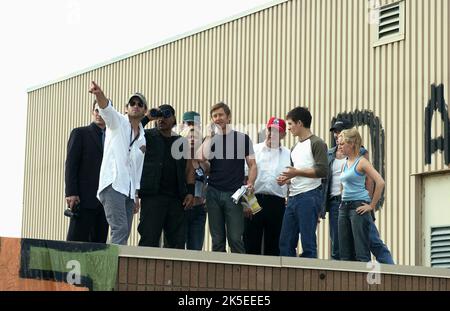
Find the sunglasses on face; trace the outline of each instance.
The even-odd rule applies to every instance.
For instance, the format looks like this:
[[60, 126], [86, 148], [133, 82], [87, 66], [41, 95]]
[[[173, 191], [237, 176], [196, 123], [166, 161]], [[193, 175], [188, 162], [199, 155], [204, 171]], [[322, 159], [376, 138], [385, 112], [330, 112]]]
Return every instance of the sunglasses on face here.
[[142, 102], [138, 101], [131, 101], [130, 103], [129, 101], [129, 106], [131, 107], [135, 107], [133, 106], [138, 105], [138, 107], [143, 108], [144, 106], [144, 104]]

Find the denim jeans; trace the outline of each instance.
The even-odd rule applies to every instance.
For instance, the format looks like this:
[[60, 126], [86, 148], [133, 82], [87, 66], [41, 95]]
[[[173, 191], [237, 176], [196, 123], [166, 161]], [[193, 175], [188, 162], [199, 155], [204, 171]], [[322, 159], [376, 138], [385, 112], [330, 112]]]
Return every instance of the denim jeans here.
[[340, 259], [339, 252], [339, 244], [338, 225], [339, 207], [341, 202], [338, 200], [334, 200], [336, 201], [330, 201], [328, 202], [329, 210], [329, 226], [331, 245], [331, 258], [335, 260], [339, 260]]
[[298, 254], [296, 250], [300, 233], [300, 236], [303, 252], [300, 257], [313, 258], [317, 258], [317, 244], [316, 231], [318, 218], [323, 196], [321, 187], [317, 188], [291, 197], [289, 197], [283, 220], [280, 236], [279, 244], [280, 246], [280, 255], [285, 256], [294, 257]]
[[339, 254], [341, 260], [352, 261], [358, 261], [367, 262], [371, 260], [369, 240], [369, 235], [371, 223], [373, 223], [372, 216], [367, 212], [361, 215], [357, 214], [356, 209], [361, 206], [363, 201], [349, 201], [347, 202], [342, 202], [339, 211], [339, 219], [338, 223], [339, 237]]
[[391, 254], [388, 248], [383, 242], [380, 237], [379, 233], [374, 222], [372, 220], [370, 227], [369, 235], [370, 243], [370, 250], [372, 254], [376, 257], [376, 259], [379, 263], [386, 264], [395, 264]]
[[205, 204], [193, 206], [192, 209], [185, 210], [186, 216], [185, 215], [186, 224], [185, 226], [186, 230], [186, 249], [191, 250], [202, 250], [204, 241], [205, 229], [206, 215]]
[[245, 253], [245, 249], [243, 240], [244, 226], [244, 220], [243, 207], [239, 204], [235, 204], [231, 197], [235, 191], [229, 192], [220, 191], [210, 186], [209, 185], [206, 197], [206, 202], [210, 232], [212, 239], [212, 251], [225, 252], [226, 250], [226, 241], [228, 238], [228, 242], [233, 253]]
[[[370, 225], [369, 238], [370, 252], [374, 255], [376, 259], [379, 263], [388, 264], [395, 264], [391, 254], [388, 248], [381, 239], [375, 223], [372, 221]], [[329, 214], [330, 237], [331, 243], [331, 258], [335, 260], [340, 260], [339, 251], [338, 217], [339, 209], [340, 202], [336, 201], [334, 202], [330, 202], [329, 205], [330, 209]]]

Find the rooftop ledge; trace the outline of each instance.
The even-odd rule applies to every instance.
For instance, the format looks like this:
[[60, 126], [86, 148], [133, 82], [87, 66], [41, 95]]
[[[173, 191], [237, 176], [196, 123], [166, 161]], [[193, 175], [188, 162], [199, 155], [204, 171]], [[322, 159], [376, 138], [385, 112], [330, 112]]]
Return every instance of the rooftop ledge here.
[[[284, 257], [253, 255], [200, 251], [183, 250], [147, 247], [119, 246], [119, 257], [152, 259], [214, 263], [274, 267], [295, 268], [330, 271], [365, 272], [363, 273], [374, 272], [373, 267], [367, 267], [367, 263], [315, 259]], [[408, 266], [380, 264], [379, 272], [383, 274], [425, 277], [437, 277], [450, 279], [450, 269], [440, 268], [434, 268], [419, 266]]]

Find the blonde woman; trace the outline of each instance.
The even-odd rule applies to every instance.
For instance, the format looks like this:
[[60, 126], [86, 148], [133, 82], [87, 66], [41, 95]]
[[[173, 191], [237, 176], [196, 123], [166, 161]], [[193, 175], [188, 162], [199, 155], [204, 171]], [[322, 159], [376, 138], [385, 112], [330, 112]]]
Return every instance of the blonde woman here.
[[[374, 210], [381, 196], [385, 183], [381, 176], [367, 159], [360, 155], [360, 149], [362, 140], [358, 131], [354, 128], [340, 132], [339, 138], [339, 151], [348, 158], [345, 164], [340, 177], [342, 185], [342, 201], [339, 211], [338, 229], [339, 233], [339, 245], [340, 259], [350, 261], [361, 261], [366, 262], [371, 261], [369, 236], [370, 228], [372, 222], [371, 211]], [[366, 175], [373, 179], [376, 184], [372, 200], [370, 197], [365, 185]]]

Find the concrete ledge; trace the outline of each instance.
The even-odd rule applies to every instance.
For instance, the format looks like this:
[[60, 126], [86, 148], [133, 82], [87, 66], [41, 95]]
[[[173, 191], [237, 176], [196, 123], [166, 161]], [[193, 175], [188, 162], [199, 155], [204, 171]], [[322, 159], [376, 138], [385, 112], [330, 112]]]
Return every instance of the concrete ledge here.
[[186, 261], [205, 262], [210, 263], [231, 264], [276, 267], [281, 267], [281, 257], [237, 254], [201, 251], [184, 250], [146, 247], [119, 246], [119, 257], [141, 258], [158, 259], [169, 260]]
[[[301, 258], [281, 257], [281, 265], [284, 267], [309, 269], [322, 270], [337, 271], [360, 272], [366, 273], [375, 271], [372, 266], [367, 267], [367, 263], [344, 261], [326, 260]], [[387, 274], [411, 276], [430, 277], [450, 278], [450, 269], [436, 268], [432, 268], [420, 266], [407, 266], [395, 265], [379, 264], [380, 269], [379, 270], [381, 274]]]
[[[165, 260], [188, 261], [225, 264], [272, 267], [295, 268], [314, 270], [339, 271], [350, 272], [360, 272], [364, 273], [373, 272], [377, 272], [371, 267], [368, 268], [366, 263], [300, 258], [251, 255], [214, 252], [182, 250], [146, 247], [123, 246], [119, 246], [119, 257], [157, 259]], [[403, 275], [408, 276], [450, 278], [450, 269], [422, 267], [423, 266], [404, 266], [380, 264], [380, 274]]]

